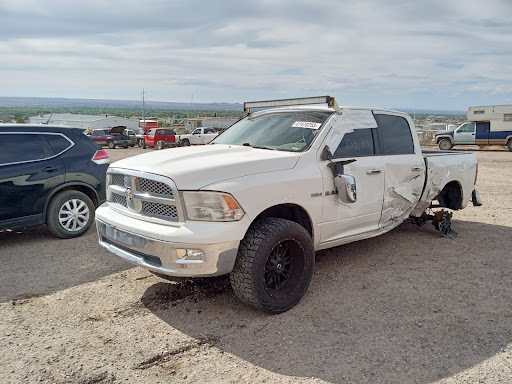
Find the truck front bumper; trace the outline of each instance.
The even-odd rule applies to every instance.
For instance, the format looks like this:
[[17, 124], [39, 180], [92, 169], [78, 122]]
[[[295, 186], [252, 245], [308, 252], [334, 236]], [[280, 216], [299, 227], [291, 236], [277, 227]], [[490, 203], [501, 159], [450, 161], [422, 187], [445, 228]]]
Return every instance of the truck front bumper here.
[[155, 272], [178, 277], [201, 277], [222, 275], [230, 272], [233, 268], [240, 241], [234, 241], [203, 245], [174, 242], [161, 240], [130, 232], [97, 219], [96, 224], [99, 240], [99, 244], [111, 252], [131, 263], [135, 264]]

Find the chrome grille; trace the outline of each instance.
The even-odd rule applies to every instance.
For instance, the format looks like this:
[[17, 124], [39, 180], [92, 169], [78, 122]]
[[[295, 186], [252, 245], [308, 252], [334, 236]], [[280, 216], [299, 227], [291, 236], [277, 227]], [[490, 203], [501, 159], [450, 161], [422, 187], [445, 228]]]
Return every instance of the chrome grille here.
[[125, 207], [127, 207], [126, 197], [115, 193], [112, 193], [112, 200], [117, 203]]
[[107, 201], [110, 202], [113, 209], [129, 216], [139, 218], [143, 220], [162, 223], [175, 222], [180, 222], [180, 217], [184, 216], [181, 210], [181, 206], [177, 201], [179, 198], [176, 187], [172, 180], [162, 176], [129, 170], [110, 168], [108, 172]]
[[161, 195], [166, 195], [172, 198], [174, 194], [171, 187], [162, 182], [157, 181], [144, 178], [138, 178], [139, 185], [138, 186], [138, 190], [142, 192], [146, 192]]
[[111, 177], [111, 184], [124, 187], [125, 186], [124, 177], [123, 175], [117, 174], [112, 174]]
[[142, 205], [142, 211], [149, 214], [166, 217], [174, 218], [178, 218], [178, 213], [176, 207], [163, 204], [148, 202], [143, 200]]

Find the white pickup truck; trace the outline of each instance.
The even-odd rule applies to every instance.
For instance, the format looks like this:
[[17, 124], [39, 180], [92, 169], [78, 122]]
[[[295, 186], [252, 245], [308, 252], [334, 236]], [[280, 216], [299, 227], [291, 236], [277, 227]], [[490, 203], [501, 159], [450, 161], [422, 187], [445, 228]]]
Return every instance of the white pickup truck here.
[[[155, 152], [125, 159], [112, 164], [107, 173], [107, 202], [97, 209], [96, 220], [100, 244], [118, 256], [158, 274], [173, 277], [201, 277], [228, 274], [235, 294], [245, 303], [269, 313], [280, 313], [293, 307], [304, 295], [312, 277], [316, 251], [383, 234], [411, 217], [420, 224], [431, 218], [449, 234], [449, 212], [433, 214], [431, 208], [442, 207], [457, 210], [464, 208], [471, 199], [475, 205], [482, 205], [476, 189], [477, 162], [473, 154], [461, 152], [422, 152], [412, 120], [407, 114], [379, 109], [338, 107], [333, 97], [245, 103], [244, 108], [249, 115], [233, 125], [206, 146], [177, 148], [172, 151]], [[281, 107], [251, 112], [255, 107]]]
[[185, 146], [196, 145], [207, 144], [215, 138], [219, 134], [212, 128], [205, 127], [196, 128], [191, 134], [176, 135], [176, 142], [178, 142], [180, 146]]

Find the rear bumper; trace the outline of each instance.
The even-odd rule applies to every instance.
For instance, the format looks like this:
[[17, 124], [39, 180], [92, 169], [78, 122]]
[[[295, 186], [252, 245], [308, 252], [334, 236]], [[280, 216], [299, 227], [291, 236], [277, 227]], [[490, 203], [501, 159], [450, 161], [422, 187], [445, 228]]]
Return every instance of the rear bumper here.
[[474, 206], [482, 206], [483, 204], [483, 202], [478, 192], [475, 187], [472, 193], [472, 202]]
[[[96, 218], [96, 224], [99, 240], [99, 244], [111, 252], [131, 263], [162, 274], [179, 277], [201, 277], [222, 275], [230, 272], [233, 268], [239, 245], [239, 241], [235, 241], [204, 245], [164, 241], [133, 233], [106, 223]], [[195, 255], [191, 257], [186, 254], [187, 250], [193, 250]]]

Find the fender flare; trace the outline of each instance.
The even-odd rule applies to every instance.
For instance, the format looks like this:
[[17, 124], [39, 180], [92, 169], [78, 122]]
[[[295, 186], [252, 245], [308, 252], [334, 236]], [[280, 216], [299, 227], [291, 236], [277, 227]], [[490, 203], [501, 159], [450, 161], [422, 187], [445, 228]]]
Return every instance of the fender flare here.
[[449, 135], [439, 135], [437, 136], [436, 137], [436, 144], [440, 144], [438, 143], [443, 139], [448, 138], [453, 146], [454, 144], [453, 136]]

